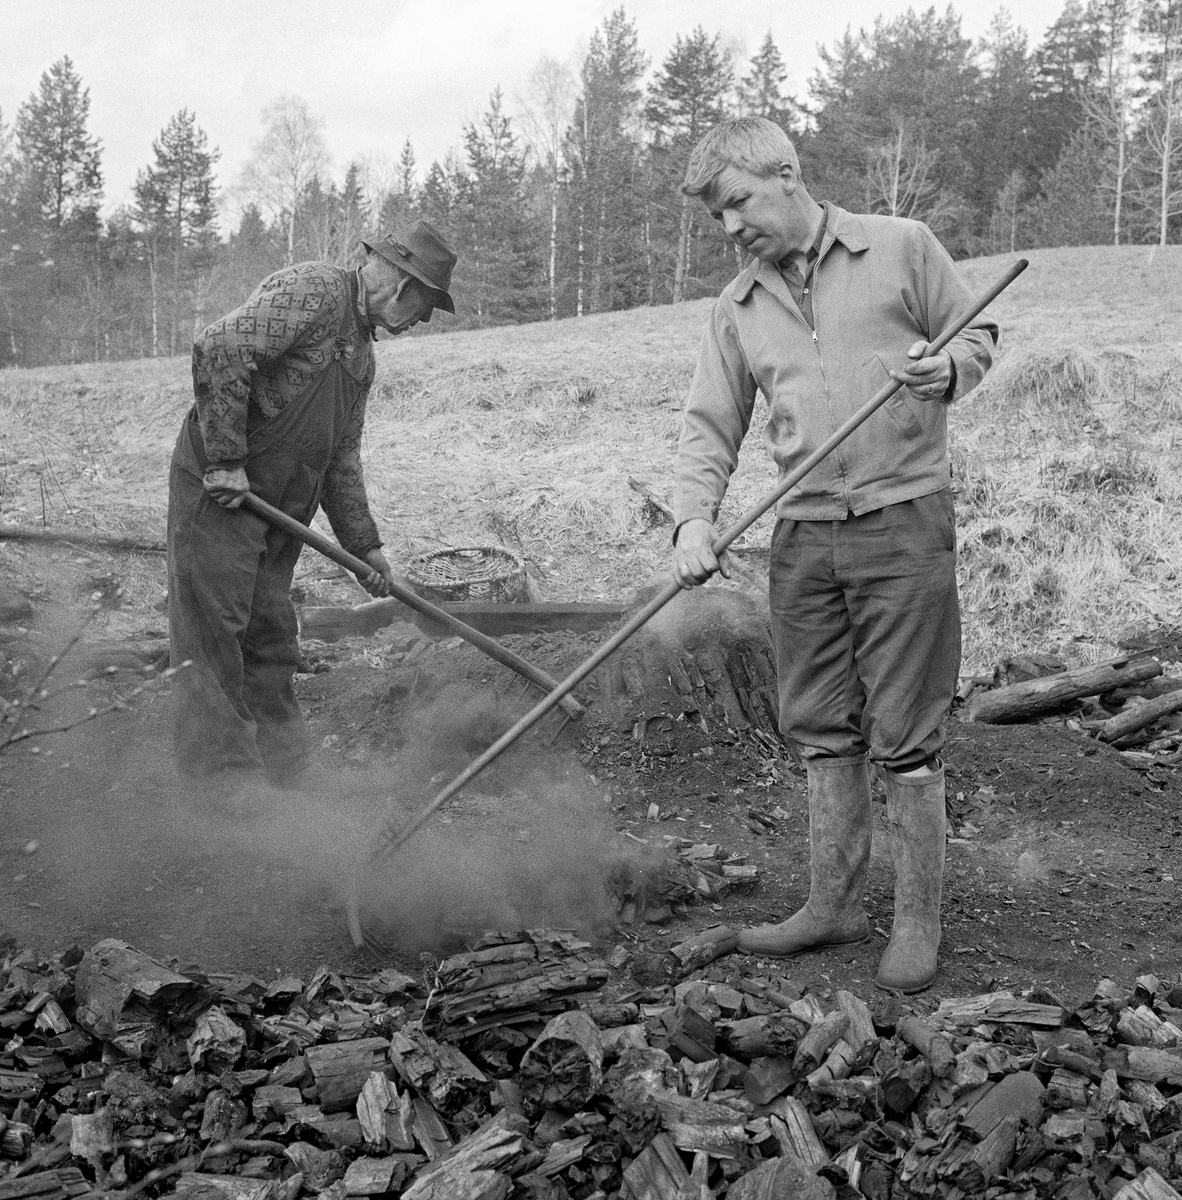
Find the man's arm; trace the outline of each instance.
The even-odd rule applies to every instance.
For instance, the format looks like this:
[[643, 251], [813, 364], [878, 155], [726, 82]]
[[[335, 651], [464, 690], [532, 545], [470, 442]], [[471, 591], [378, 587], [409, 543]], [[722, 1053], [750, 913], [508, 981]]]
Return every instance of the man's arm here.
[[[915, 268], [917, 293], [924, 307], [929, 341], [936, 337], [972, 306], [976, 298], [963, 279], [947, 251], [926, 225], [919, 225], [918, 255]], [[913, 394], [922, 399], [941, 399], [947, 402], [962, 398], [980, 383], [990, 368], [999, 332], [997, 323], [986, 317], [979, 317], [949, 343], [945, 350], [950, 364], [947, 377], [931, 373], [929, 379], [942, 384], [934, 395], [916, 390], [916, 381], [907, 380]], [[912, 359], [907, 374], [915, 375], [917, 362], [925, 357], [920, 342], [911, 347]]]
[[683, 422], [675, 468], [674, 511], [674, 577], [683, 588], [702, 583], [717, 570], [730, 576], [725, 553], [719, 561], [710, 548], [714, 535], [714, 521], [737, 463], [741, 443], [749, 427], [757, 389], [736, 332], [720, 300], [714, 307], [700, 345], [695, 372], [683, 409]]
[[362, 585], [372, 596], [388, 595], [388, 584], [393, 581], [393, 573], [381, 549], [382, 542], [369, 508], [360, 453], [366, 403], [366, 397], [362, 397], [355, 406], [348, 425], [342, 435], [326, 471], [321, 503], [338, 541], [347, 551], [369, 562], [373, 570], [368, 577], [358, 577]]

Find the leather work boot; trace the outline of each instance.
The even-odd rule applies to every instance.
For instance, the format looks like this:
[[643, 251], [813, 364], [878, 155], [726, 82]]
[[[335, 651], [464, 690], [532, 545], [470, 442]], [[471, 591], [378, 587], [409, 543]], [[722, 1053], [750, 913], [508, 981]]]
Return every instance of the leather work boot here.
[[810, 838], [810, 892], [806, 904], [787, 920], [742, 931], [737, 938], [740, 952], [768, 956], [788, 956], [808, 951], [863, 942], [869, 938], [869, 922], [862, 903], [871, 846], [871, 794], [867, 756], [830, 758], [807, 761]]
[[887, 813], [890, 849], [896, 874], [894, 919], [890, 939], [882, 957], [876, 978], [876, 985], [909, 994], [926, 989], [935, 978], [941, 932], [940, 913], [945, 855], [945, 778], [942, 764], [935, 773], [911, 777], [884, 770], [887, 788]]

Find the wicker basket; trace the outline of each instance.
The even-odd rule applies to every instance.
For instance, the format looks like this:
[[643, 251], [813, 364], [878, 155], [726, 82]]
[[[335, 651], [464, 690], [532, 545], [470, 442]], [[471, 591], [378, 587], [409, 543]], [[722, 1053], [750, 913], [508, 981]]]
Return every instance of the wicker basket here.
[[524, 560], [511, 549], [498, 545], [477, 546], [441, 549], [413, 558], [408, 565], [407, 574], [416, 591], [425, 598], [437, 601], [477, 601], [512, 602], [521, 599], [525, 592], [526, 580]]

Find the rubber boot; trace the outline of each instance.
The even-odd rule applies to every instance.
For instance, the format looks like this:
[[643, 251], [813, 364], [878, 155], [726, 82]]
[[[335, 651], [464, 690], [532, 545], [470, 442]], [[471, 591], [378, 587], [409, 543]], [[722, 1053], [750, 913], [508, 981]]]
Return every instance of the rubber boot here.
[[863, 942], [870, 936], [869, 922], [862, 902], [871, 847], [871, 793], [867, 759], [864, 755], [854, 758], [830, 758], [807, 761], [809, 809], [811, 882], [808, 900], [800, 910], [783, 922], [741, 931], [737, 949], [745, 953], [777, 957]]
[[941, 929], [940, 914], [945, 853], [945, 779], [942, 765], [935, 773], [917, 776], [884, 771], [887, 788], [887, 813], [890, 849], [895, 871], [895, 910], [891, 935], [879, 965], [876, 985], [909, 994], [927, 989], [936, 976]]

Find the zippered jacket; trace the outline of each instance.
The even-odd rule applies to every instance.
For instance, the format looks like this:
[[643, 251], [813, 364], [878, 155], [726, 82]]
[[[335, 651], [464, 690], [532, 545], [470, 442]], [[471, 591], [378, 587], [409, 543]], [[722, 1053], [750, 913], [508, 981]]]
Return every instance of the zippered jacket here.
[[[828, 227], [812, 277], [813, 330], [806, 322], [775, 265], [755, 259], [728, 285], [712, 308], [683, 412], [683, 424], [675, 468], [674, 514], [676, 527], [693, 517], [715, 519], [753, 414], [757, 391], [769, 403], [763, 441], [782, 479], [891, 379], [887, 367], [903, 367], [910, 344], [921, 338], [930, 341], [969, 308], [974, 298], [945, 249], [925, 225], [908, 219], [852, 214], [830, 204]], [[800, 520], [844, 519], [942, 490], [950, 484], [945, 401], [921, 402], [902, 389], [779, 502], [777, 516]], [[982, 316], [947, 346], [957, 372], [953, 400], [970, 392], [988, 371], [999, 332], [996, 324]]]

